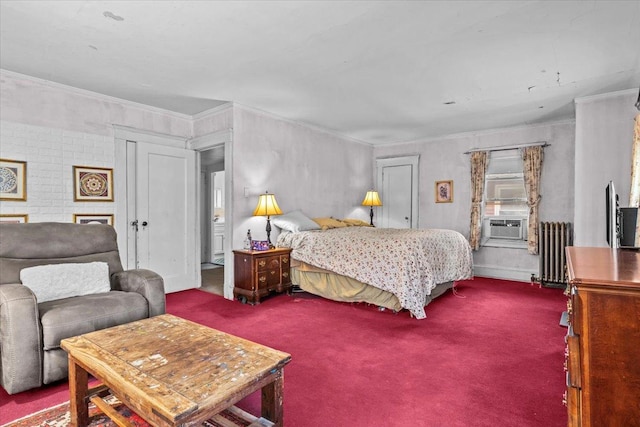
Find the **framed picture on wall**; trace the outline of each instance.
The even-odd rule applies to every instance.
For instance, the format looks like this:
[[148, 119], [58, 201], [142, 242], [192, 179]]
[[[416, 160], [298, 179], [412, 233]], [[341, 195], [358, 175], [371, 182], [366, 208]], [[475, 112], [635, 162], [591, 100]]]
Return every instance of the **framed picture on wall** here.
[[453, 202], [453, 180], [448, 180], [446, 181], [435, 181], [435, 203], [449, 203]]
[[82, 166], [73, 166], [74, 182], [74, 201], [85, 201], [108, 202], [113, 201], [113, 169], [107, 168], [90, 167]]
[[113, 226], [114, 222], [114, 214], [73, 214], [73, 222], [79, 224], [94, 224], [98, 223], [101, 224], [105, 224]]
[[6, 159], [0, 159], [0, 200], [15, 201], [26, 201], [26, 162], [22, 161]]
[[28, 221], [28, 214], [0, 214], [0, 222], [5, 223], [27, 223]]

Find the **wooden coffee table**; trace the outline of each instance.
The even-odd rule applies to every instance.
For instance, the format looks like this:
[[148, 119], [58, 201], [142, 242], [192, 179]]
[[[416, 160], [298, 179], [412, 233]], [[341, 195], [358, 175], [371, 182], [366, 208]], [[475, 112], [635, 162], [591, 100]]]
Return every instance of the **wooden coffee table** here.
[[[71, 425], [84, 426], [88, 421], [88, 404], [90, 400], [117, 423], [119, 414], [102, 399], [105, 395], [112, 394], [151, 424], [161, 426], [197, 425], [228, 408], [254, 391], [262, 389], [262, 417], [257, 422], [267, 419], [277, 426], [283, 426], [283, 401], [284, 367], [290, 360], [290, 355], [171, 315], [166, 314], [62, 340], [61, 347], [69, 354], [69, 374]], [[102, 385], [88, 389], [88, 373], [101, 381]]]

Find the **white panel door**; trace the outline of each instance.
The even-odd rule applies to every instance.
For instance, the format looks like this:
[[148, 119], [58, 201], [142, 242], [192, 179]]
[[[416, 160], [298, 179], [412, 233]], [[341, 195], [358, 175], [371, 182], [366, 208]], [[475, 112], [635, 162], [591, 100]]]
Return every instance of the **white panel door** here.
[[412, 165], [401, 165], [397, 166], [388, 166], [383, 168], [382, 175], [382, 187], [381, 191], [383, 200], [382, 215], [382, 222], [381, 226], [384, 228], [411, 228], [412, 206]]
[[137, 243], [137, 267], [153, 270], [164, 278], [166, 292], [171, 292], [198, 287], [195, 263], [197, 249], [195, 235], [197, 229], [196, 214], [196, 151], [170, 146], [136, 142], [136, 218], [138, 222]]
[[382, 203], [382, 207], [378, 208], [379, 216], [378, 226], [385, 228], [418, 228], [418, 181], [419, 155], [401, 157], [376, 159], [377, 173], [377, 186], [379, 190]]

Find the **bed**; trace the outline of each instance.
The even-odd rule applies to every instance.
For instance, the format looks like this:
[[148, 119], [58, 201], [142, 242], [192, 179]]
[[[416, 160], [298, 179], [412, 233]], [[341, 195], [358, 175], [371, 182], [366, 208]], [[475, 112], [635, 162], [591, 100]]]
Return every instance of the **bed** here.
[[424, 307], [433, 299], [452, 287], [455, 281], [472, 278], [473, 266], [471, 249], [466, 239], [457, 231], [438, 229], [383, 229], [361, 226], [350, 226], [333, 228], [283, 231], [278, 237], [277, 246], [291, 248], [291, 276], [293, 284], [308, 292], [337, 301], [365, 302], [398, 311], [407, 308], [418, 320], [426, 317]]

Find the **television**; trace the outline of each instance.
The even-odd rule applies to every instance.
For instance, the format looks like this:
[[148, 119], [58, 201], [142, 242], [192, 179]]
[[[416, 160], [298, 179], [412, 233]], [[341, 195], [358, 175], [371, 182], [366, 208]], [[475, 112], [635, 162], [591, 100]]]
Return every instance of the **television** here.
[[618, 233], [618, 197], [616, 193], [614, 184], [611, 180], [606, 187], [605, 191], [606, 211], [606, 240], [611, 248], [616, 248], [619, 246]]
[[610, 181], [605, 190], [606, 214], [606, 236], [607, 242], [611, 248], [619, 248], [640, 249], [640, 235], [639, 231], [640, 219], [640, 212], [638, 207], [619, 208], [619, 199], [612, 181]]

